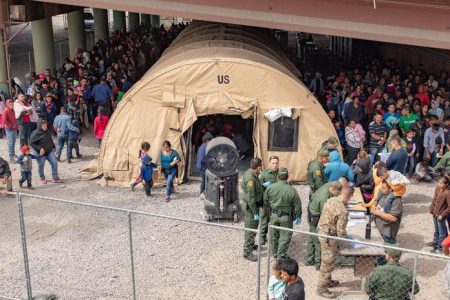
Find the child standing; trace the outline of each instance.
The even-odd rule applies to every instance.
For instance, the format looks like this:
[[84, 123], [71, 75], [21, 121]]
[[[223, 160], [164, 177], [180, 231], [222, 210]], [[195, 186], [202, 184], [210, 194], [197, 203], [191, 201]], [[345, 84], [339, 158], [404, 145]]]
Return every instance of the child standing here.
[[98, 109], [98, 116], [95, 118], [94, 123], [94, 134], [97, 140], [98, 140], [99, 146], [100, 147], [103, 136], [109, 120], [108, 116], [104, 114], [104, 109], [101, 105]]
[[19, 179], [19, 185], [21, 189], [22, 187], [24, 182], [27, 181], [27, 186], [30, 190], [34, 189], [32, 186], [32, 158], [36, 159], [39, 158], [30, 153], [30, 148], [26, 145], [21, 147], [22, 156], [21, 154], [16, 162], [21, 165], [21, 179]]
[[[139, 157], [138, 155], [139, 161], [139, 168], [141, 168], [143, 163], [143, 160], [146, 155], [146, 152], [142, 147], [144, 147], [145, 144], [149, 144], [147, 143], [143, 143], [141, 146], [141, 148], [139, 151]], [[131, 186], [131, 190], [134, 191], [135, 186], [142, 182], [142, 178], [140, 172], [139, 174], [135, 180], [130, 186]]]
[[142, 179], [142, 181], [146, 195], [149, 197], [151, 196], [151, 189], [153, 185], [153, 178], [152, 180], [153, 173], [153, 169], [158, 167], [157, 166], [156, 164], [152, 162], [152, 158], [148, 155], [148, 151], [150, 150], [150, 144], [146, 142], [144, 142], [141, 147], [141, 148], [145, 153], [145, 154], [142, 160], [142, 164], [140, 168], [140, 176]]
[[281, 297], [286, 285], [286, 282], [282, 280], [281, 275], [281, 265], [280, 260], [277, 260], [274, 264], [272, 270], [272, 274], [274, 274], [270, 277], [267, 289], [268, 296], [269, 300], [277, 300], [282, 299]]
[[71, 163], [72, 154], [72, 150], [75, 149], [77, 159], [82, 157], [82, 156], [79, 151], [79, 144], [78, 144], [81, 139], [80, 140], [81, 127], [81, 123], [78, 113], [74, 118], [70, 120], [71, 123], [74, 127], [79, 129], [79, 131], [72, 130], [68, 129], [68, 156], [67, 154], [68, 159], [67, 163]]
[[447, 218], [450, 213], [450, 180], [446, 177], [441, 177], [438, 182], [438, 186], [436, 187], [434, 197], [431, 203], [430, 208], [430, 212], [432, 215], [435, 228], [433, 243], [427, 243], [427, 245], [433, 246], [433, 250], [430, 252], [437, 254], [442, 254], [442, 243], [448, 234], [446, 222]]
[[415, 133], [414, 131], [410, 129], [407, 133], [405, 141], [407, 146], [406, 145], [406, 149], [408, 154], [407, 166], [406, 170], [407, 176], [411, 178], [414, 174], [416, 165], [417, 147], [415, 137]]

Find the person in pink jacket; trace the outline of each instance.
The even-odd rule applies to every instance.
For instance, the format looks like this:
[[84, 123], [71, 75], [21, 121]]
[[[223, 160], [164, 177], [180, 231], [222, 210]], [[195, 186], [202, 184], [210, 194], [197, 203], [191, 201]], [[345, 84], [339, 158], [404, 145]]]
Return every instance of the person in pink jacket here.
[[99, 148], [107, 125], [109, 120], [108, 116], [105, 115], [103, 107], [100, 106], [98, 109], [98, 114], [94, 121], [94, 134], [99, 143]]

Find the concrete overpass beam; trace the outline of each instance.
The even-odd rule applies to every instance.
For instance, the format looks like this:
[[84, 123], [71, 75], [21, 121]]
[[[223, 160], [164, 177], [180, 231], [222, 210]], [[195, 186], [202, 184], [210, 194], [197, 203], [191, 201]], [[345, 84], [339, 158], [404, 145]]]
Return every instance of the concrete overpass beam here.
[[75, 53], [77, 48], [85, 50], [86, 48], [86, 36], [84, 26], [84, 15], [83, 10], [80, 10], [68, 13], [68, 28], [69, 44], [70, 56], [73, 57]]
[[105, 9], [100, 9], [94, 8], [94, 22], [95, 42], [96, 42], [107, 39], [109, 37], [108, 18], [107, 10]]
[[[0, 90], [8, 94], [9, 94], [9, 89], [7, 80], [8, 80], [6, 55], [5, 50], [5, 46], [2, 44], [0, 44]], [[4, 42], [4, 34], [3, 30], [0, 29], [0, 42]]]
[[128, 30], [132, 30], [133, 29], [139, 25], [139, 13], [135, 13], [129, 12], [128, 15]]
[[140, 20], [141, 24], [148, 25], [152, 24], [151, 23], [150, 19], [150, 15], [148, 14], [140, 14]]
[[113, 29], [116, 30], [126, 30], [126, 23], [125, 12], [123, 11], [118, 11], [114, 10], [113, 13]]
[[47, 18], [31, 22], [32, 32], [33, 51], [34, 53], [35, 69], [37, 73], [44, 72], [48, 67], [54, 74], [55, 70], [55, 63], [54, 44], [52, 22], [51, 16]]
[[151, 26], [154, 27], [159, 27], [160, 25], [160, 16], [156, 15], [151, 15]]

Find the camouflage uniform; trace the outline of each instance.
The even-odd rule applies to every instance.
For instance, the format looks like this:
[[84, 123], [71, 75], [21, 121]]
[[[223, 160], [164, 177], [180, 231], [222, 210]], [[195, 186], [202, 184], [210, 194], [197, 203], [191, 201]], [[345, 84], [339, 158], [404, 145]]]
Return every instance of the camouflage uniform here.
[[[262, 207], [263, 201], [263, 189], [260, 181], [256, 173], [249, 169], [245, 172], [243, 176], [242, 187], [244, 194], [244, 201], [242, 207], [244, 218], [244, 225], [246, 228], [257, 229], [259, 221], [254, 220], [254, 215], [259, 214], [259, 208]], [[244, 240], [244, 256], [248, 256], [252, 254], [253, 247], [255, 242], [256, 233], [245, 231]]]
[[[331, 185], [331, 182], [326, 183], [315, 192], [311, 197], [308, 207], [308, 216], [309, 232], [313, 233], [317, 233], [317, 220], [322, 213], [323, 207], [327, 200], [333, 197], [329, 189]], [[316, 265], [316, 269], [320, 267], [321, 257], [321, 248], [320, 243], [318, 237], [314, 236], [309, 236], [308, 238], [306, 254], [305, 255], [305, 263], [308, 265]]]
[[[413, 272], [410, 270], [402, 266], [396, 260], [389, 260], [387, 264], [375, 268], [367, 279], [365, 286], [365, 290], [367, 294], [375, 299], [410, 299], [410, 295], [413, 281]], [[419, 293], [419, 286], [416, 280], [415, 282], [414, 289], [414, 294]]]
[[[261, 209], [260, 214], [260, 238], [261, 244], [265, 243], [268, 230], [268, 223], [269, 221], [268, 208], [270, 208], [265, 206]], [[269, 168], [263, 171], [259, 176], [259, 178], [262, 184], [269, 182], [272, 184], [278, 182], [278, 177], [277, 177], [280, 171], [284, 171], [288, 172], [286, 168], [280, 167], [276, 172], [272, 171], [273, 170]], [[263, 187], [263, 191], [267, 190], [268, 189]]]
[[[348, 212], [343, 202], [340, 197], [333, 197], [327, 201], [323, 209], [317, 228], [319, 234], [342, 237], [347, 237], [346, 229], [348, 218]], [[321, 246], [321, 263], [319, 279], [318, 292], [323, 293], [329, 293], [328, 287], [332, 281], [331, 278], [331, 274], [335, 267], [335, 261], [338, 250], [337, 246], [337, 242], [338, 241], [324, 238], [319, 238]]]
[[[272, 184], [265, 192], [264, 195], [264, 205], [271, 208], [272, 213], [270, 219], [270, 225], [288, 228], [292, 229], [295, 216], [301, 217], [302, 211], [300, 198], [296, 190], [284, 181], [283, 181]], [[292, 233], [287, 231], [279, 230], [273, 230], [273, 234], [271, 234], [271, 253], [278, 258], [287, 258], [286, 254], [291, 240]]]

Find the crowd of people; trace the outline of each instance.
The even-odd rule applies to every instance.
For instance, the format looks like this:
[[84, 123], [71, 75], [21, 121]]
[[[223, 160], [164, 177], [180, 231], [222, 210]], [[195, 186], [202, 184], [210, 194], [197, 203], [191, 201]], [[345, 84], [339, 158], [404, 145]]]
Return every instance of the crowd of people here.
[[[319, 73], [311, 80], [305, 82], [321, 102], [336, 130], [338, 138], [330, 137], [317, 152], [317, 158], [308, 164], [307, 177], [310, 193], [308, 201], [307, 220], [311, 233], [347, 238], [348, 202], [352, 199], [355, 187], [359, 187], [368, 211], [385, 243], [395, 246], [403, 214], [402, 196], [406, 194], [406, 184], [410, 182], [429, 181], [440, 176], [430, 209], [435, 228], [433, 241], [427, 243], [435, 254], [442, 253], [450, 221], [450, 79], [445, 71], [437, 76], [427, 73], [421, 68], [400, 68], [394, 60], [371, 59], [362, 62], [353, 69], [323, 78]], [[26, 182], [28, 188], [32, 189], [32, 159], [37, 160], [39, 176], [42, 184], [47, 183], [44, 171], [45, 161], [50, 162], [53, 183], [63, 182], [58, 173], [58, 165], [65, 145], [67, 163], [82, 157], [79, 145], [83, 132], [93, 127], [94, 135], [100, 144], [110, 117], [124, 95], [148, 68], [152, 65], [185, 25], [181, 23], [166, 30], [162, 25], [158, 30], [141, 25], [129, 32], [117, 31], [107, 40], [99, 41], [91, 51], [78, 50], [72, 59], [66, 58], [56, 75], [49, 69], [43, 74], [30, 73], [25, 83], [15, 78], [11, 95], [0, 96], [1, 137], [6, 136], [10, 163], [19, 163], [21, 169], [20, 188]], [[290, 185], [288, 168], [281, 167], [278, 156], [271, 156], [268, 162], [269, 167], [263, 171], [261, 158], [253, 158], [242, 180], [243, 199], [242, 208], [245, 228], [260, 228], [260, 245], [267, 243], [268, 224], [291, 229], [302, 222], [302, 204], [297, 191]], [[269, 299], [305, 299], [304, 282], [298, 275], [298, 263], [287, 255], [292, 235], [289, 231], [275, 230], [271, 237], [269, 253], [276, 259], [268, 289]], [[386, 256], [365, 283], [366, 292], [376, 299], [406, 299], [411, 290], [404, 287], [413, 283], [412, 272], [399, 264], [401, 252], [389, 248]], [[153, 169], [160, 168], [166, 179], [166, 202], [175, 191], [173, 182], [178, 175], [179, 154], [165, 140], [158, 165], [149, 156], [150, 144], [144, 141], [139, 152], [140, 170], [131, 188], [142, 182], [146, 196], [150, 197], [153, 184]], [[339, 281], [331, 279], [338, 249], [333, 240], [309, 236], [305, 260], [307, 265], [315, 266], [320, 273], [317, 294], [328, 299], [335, 296], [329, 289], [340, 285]], [[197, 165], [202, 177], [200, 196], [205, 191], [205, 147], [216, 134], [214, 121], [210, 118], [198, 131], [194, 144], [199, 147]], [[253, 263], [259, 259], [254, 254], [256, 233], [245, 231], [243, 257]], [[11, 173], [7, 160], [0, 158], [0, 180], [10, 183]], [[236, 139], [231, 122], [224, 122], [222, 129], [225, 136]], [[242, 156], [246, 155], [251, 146], [237, 142]], [[17, 135], [21, 151], [20, 156], [15, 153]], [[393, 282], [386, 283], [382, 279], [389, 275]], [[340, 146], [343, 151], [343, 160], [338, 150]], [[420, 290], [416, 282], [414, 294]]]
[[[32, 189], [31, 179], [32, 159], [37, 160], [39, 175], [42, 185], [47, 183], [44, 171], [45, 162], [49, 161], [52, 171], [52, 182], [63, 183], [58, 174], [58, 162], [60, 162], [64, 146], [66, 146], [66, 161], [71, 164], [74, 158], [82, 158], [79, 146], [83, 132], [89, 131], [92, 126], [94, 135], [100, 144], [110, 117], [125, 94], [132, 86], [160, 56], [186, 24], [182, 23], [166, 30], [163, 25], [159, 28], [141, 25], [128, 32], [116, 30], [108, 39], [98, 41], [91, 50], [77, 49], [73, 58], [66, 58], [55, 74], [49, 69], [39, 75], [34, 72], [26, 75], [26, 81], [14, 78], [10, 94], [0, 93], [0, 138], [7, 138], [9, 162], [21, 164], [22, 177], [19, 181], [20, 187], [27, 180], [27, 187]], [[21, 150], [20, 157], [15, 153], [17, 136]]]
[[[450, 79], [447, 72], [443, 71], [437, 75], [429, 74], [420, 66], [416, 68], [411, 67], [401, 68], [394, 59], [385, 60], [371, 58], [357, 64], [352, 70], [343, 71], [338, 74], [332, 74], [323, 79], [321, 74], [317, 73], [315, 77], [307, 82], [311, 90], [321, 102], [336, 130], [341, 145], [344, 152], [345, 162], [350, 165], [356, 160], [359, 151], [364, 150], [371, 155], [372, 160], [379, 160], [379, 154], [397, 152], [389, 163], [395, 163], [397, 171], [406, 172], [409, 178], [420, 181], [430, 179], [430, 168], [434, 168], [438, 162], [450, 148]], [[402, 146], [398, 149], [391, 149], [390, 141], [394, 139], [400, 140]]]

